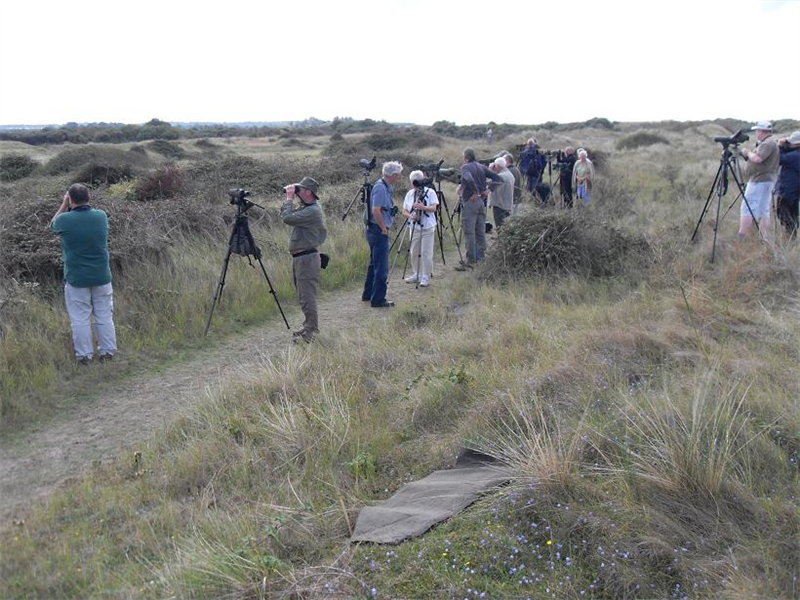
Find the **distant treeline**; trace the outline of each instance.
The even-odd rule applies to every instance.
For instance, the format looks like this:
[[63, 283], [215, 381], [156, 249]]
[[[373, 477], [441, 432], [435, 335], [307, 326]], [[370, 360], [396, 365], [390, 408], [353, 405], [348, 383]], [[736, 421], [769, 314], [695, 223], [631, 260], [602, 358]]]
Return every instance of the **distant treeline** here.
[[[81, 124], [71, 123], [64, 126], [0, 131], [0, 140], [21, 142], [33, 145], [72, 143], [71, 144], [140, 142], [144, 141], [231, 137], [275, 137], [346, 134], [364, 132], [373, 133], [382, 132], [409, 126], [405, 124], [393, 124], [383, 120], [342, 118], [338, 117], [329, 122], [311, 118], [288, 127], [264, 126], [240, 126], [224, 124], [206, 124], [186, 127], [174, 125], [156, 118], [140, 125], [105, 123]], [[527, 131], [544, 129], [556, 132], [587, 128], [605, 129], [611, 131], [623, 131], [635, 126], [640, 129], [656, 129], [678, 132], [710, 123], [719, 125], [732, 133], [739, 129], [748, 131], [752, 123], [735, 119], [726, 118], [709, 121], [661, 121], [655, 122], [621, 123], [602, 118], [594, 118], [583, 122], [559, 123], [552, 121], [536, 125], [498, 123], [490, 122], [485, 124], [457, 125], [453, 122], [443, 120], [435, 122], [431, 127], [431, 132], [461, 139], [481, 139], [490, 128], [497, 139]], [[775, 132], [786, 133], [800, 129], [800, 120], [780, 120], [774, 122]]]
[[220, 137], [268, 137], [284, 135], [289, 131], [293, 136], [355, 133], [389, 129], [395, 126], [385, 121], [377, 121], [370, 119], [358, 120], [338, 117], [330, 122], [320, 122], [316, 120], [310, 120], [313, 124], [302, 122], [290, 127], [258, 126], [247, 127], [218, 124], [178, 127], [158, 119], [153, 119], [141, 125], [100, 123], [81, 125], [72, 123], [59, 127], [45, 127], [41, 129], [25, 129], [0, 131], [0, 140], [21, 142], [33, 145], [58, 144], [69, 143], [75, 144], [96, 143], [116, 143]]

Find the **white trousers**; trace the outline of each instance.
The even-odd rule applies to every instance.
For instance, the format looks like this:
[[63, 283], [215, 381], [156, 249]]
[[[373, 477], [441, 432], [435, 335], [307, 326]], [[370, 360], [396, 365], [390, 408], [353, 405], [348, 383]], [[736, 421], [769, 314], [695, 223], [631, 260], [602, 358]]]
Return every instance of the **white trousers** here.
[[100, 355], [114, 355], [117, 351], [115, 330], [113, 319], [113, 291], [111, 283], [100, 286], [81, 288], [65, 283], [65, 298], [67, 310], [70, 318], [75, 355], [79, 359], [93, 357], [94, 351], [92, 331], [92, 317]]
[[[410, 256], [411, 265], [414, 272], [420, 279], [429, 279], [432, 271], [435, 227], [430, 227], [432, 228], [413, 231], [413, 239], [411, 239]], [[420, 257], [420, 249], [421, 251], [421, 260]], [[410, 230], [409, 235], [412, 235]]]

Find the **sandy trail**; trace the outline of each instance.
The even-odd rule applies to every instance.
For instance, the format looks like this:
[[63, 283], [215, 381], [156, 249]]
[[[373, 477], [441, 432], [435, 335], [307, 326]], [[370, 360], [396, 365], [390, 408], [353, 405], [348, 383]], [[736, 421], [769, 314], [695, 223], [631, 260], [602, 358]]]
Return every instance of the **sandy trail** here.
[[[170, 366], [160, 373], [147, 373], [120, 382], [119, 387], [80, 402], [70, 414], [20, 440], [0, 442], [0, 528], [4, 528], [30, 506], [34, 500], [43, 498], [68, 480], [76, 478], [99, 461], [105, 463], [151, 437], [155, 431], [169, 424], [182, 411], [206, 398], [208, 390], [220, 389], [233, 382], [241, 383], [248, 372], [257, 373], [264, 360], [291, 346], [291, 336], [279, 317], [193, 355], [184, 362]], [[386, 318], [393, 309], [374, 309], [360, 300], [360, 285], [346, 290], [324, 294], [319, 299], [320, 326], [323, 332], [364, 328], [367, 323]], [[454, 273], [452, 266], [457, 263], [457, 256], [447, 256], [447, 267], [442, 266], [435, 258], [435, 277], [430, 288], [419, 288], [401, 281], [402, 255], [389, 286], [388, 298], [396, 301], [399, 307], [419, 302], [459, 273]], [[281, 302], [293, 327], [297, 328], [302, 321], [295, 298], [282, 298]]]

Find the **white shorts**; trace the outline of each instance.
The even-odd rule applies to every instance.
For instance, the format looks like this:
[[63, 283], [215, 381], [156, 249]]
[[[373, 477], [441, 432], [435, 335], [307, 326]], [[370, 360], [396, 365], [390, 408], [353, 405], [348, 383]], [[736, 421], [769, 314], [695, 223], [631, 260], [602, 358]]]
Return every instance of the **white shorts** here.
[[740, 216], [745, 217], [754, 217], [758, 220], [769, 218], [770, 214], [771, 197], [775, 182], [749, 182], [746, 187], [745, 192], [745, 197], [747, 201], [742, 200], [740, 208]]

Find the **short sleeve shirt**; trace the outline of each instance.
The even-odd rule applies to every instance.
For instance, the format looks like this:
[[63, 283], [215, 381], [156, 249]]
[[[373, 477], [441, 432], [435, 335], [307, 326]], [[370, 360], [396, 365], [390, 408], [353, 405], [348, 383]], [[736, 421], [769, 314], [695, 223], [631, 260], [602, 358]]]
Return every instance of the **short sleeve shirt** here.
[[[371, 195], [371, 199], [370, 203], [372, 208], [380, 207], [384, 223], [387, 229], [391, 228], [393, 221], [392, 209], [394, 205], [392, 201], [392, 188], [386, 183], [384, 179], [380, 179], [373, 187]], [[374, 215], [370, 213], [369, 218], [369, 223], [375, 223]]]
[[777, 143], [772, 137], [768, 137], [757, 145], [755, 153], [764, 160], [757, 164], [750, 161], [748, 167], [749, 181], [756, 183], [763, 182], [772, 182], [776, 180], [780, 162], [779, 149]]
[[[414, 223], [414, 227], [419, 227], [424, 230], [435, 228], [437, 223], [435, 212], [426, 212], [419, 223]], [[412, 212], [412, 208], [417, 194], [417, 189], [410, 189], [406, 195], [404, 200], [403, 207], [406, 211]], [[426, 188], [425, 203], [429, 206], [436, 206], [439, 204], [437, 195], [432, 188]]]
[[61, 237], [64, 268], [64, 279], [74, 287], [95, 287], [110, 283], [112, 278], [110, 268], [107, 242], [108, 232], [108, 220], [105, 212], [85, 205], [60, 215], [51, 223], [51, 230]]

